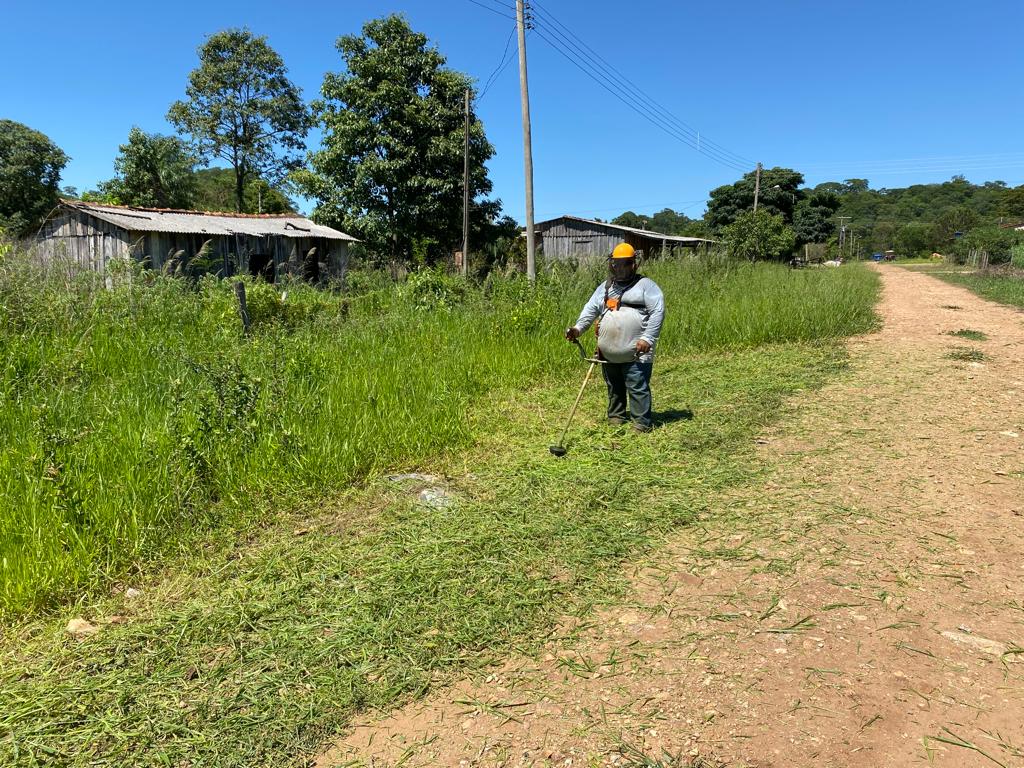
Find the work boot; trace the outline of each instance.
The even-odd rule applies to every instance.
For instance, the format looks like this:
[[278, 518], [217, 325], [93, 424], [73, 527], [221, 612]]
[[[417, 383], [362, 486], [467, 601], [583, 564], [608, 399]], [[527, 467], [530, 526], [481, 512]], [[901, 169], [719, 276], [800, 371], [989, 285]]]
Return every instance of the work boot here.
[[649, 424], [642, 424], [635, 422], [632, 425], [632, 427], [636, 432], [641, 433], [647, 433], [652, 431], [653, 426]]
[[606, 420], [610, 426], [621, 426], [627, 423], [627, 419], [620, 417], [610, 417]]

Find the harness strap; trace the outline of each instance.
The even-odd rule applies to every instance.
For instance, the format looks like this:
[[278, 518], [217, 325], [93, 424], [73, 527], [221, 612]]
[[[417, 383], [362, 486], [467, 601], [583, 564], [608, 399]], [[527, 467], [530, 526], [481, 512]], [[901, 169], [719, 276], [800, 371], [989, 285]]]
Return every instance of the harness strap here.
[[[620, 296], [622, 296], [638, 283], [644, 276], [635, 273], [632, 280], [622, 289]], [[610, 309], [609, 304], [609, 293], [613, 282], [612, 278], [608, 278], [605, 283], [604, 304], [606, 310]], [[645, 305], [639, 305], [635, 303], [627, 303], [619, 301], [617, 306], [628, 306], [633, 308], [642, 309], [646, 308]]]

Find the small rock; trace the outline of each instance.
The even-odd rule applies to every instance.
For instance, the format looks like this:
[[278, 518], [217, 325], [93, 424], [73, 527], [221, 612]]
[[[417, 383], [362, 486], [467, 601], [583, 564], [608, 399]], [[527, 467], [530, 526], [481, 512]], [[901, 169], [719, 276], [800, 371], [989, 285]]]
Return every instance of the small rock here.
[[65, 630], [76, 639], [83, 639], [98, 632], [98, 627], [81, 618], [76, 618], [69, 621]]
[[639, 623], [639, 618], [637, 614], [631, 613], [625, 613], [619, 617], [618, 622], [621, 624], [634, 624]]
[[970, 646], [984, 653], [996, 656], [1000, 656], [1006, 652], [1007, 648], [1005, 644], [979, 636], [965, 634], [960, 632], [944, 631], [940, 635], [958, 644]]
[[1008, 430], [1000, 432], [1000, 436], [1001, 435], [1013, 438], [1019, 438], [1019, 434], [1016, 432]]
[[473, 723], [473, 719], [467, 719], [462, 722], [460, 726], [462, 730], [467, 730], [471, 727]]
[[453, 498], [445, 489], [438, 487], [430, 487], [421, 491], [418, 496], [420, 502], [426, 506], [435, 509], [442, 509], [451, 506], [453, 502]]
[[138, 598], [142, 593], [142, 591], [133, 587], [130, 587], [125, 590], [124, 594], [125, 598], [130, 600]]

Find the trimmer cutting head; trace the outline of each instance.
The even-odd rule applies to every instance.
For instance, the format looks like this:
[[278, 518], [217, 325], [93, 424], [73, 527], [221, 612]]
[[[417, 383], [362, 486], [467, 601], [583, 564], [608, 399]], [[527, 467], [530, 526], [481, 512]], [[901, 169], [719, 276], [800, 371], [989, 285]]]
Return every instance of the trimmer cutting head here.
[[557, 457], [561, 457], [566, 455], [567, 450], [564, 446], [560, 445], [552, 445], [548, 447], [551, 454]]

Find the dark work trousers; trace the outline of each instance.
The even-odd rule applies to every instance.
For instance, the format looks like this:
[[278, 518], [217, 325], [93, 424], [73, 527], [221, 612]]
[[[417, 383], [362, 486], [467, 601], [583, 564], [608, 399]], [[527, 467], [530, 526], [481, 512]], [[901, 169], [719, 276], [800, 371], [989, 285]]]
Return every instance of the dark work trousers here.
[[650, 383], [653, 364], [633, 361], [628, 363], [606, 363], [601, 366], [607, 386], [609, 402], [607, 415], [609, 419], [617, 419], [628, 420], [631, 415], [635, 427], [648, 430], [652, 425], [652, 405]]

